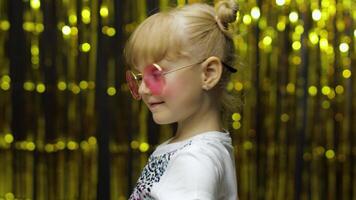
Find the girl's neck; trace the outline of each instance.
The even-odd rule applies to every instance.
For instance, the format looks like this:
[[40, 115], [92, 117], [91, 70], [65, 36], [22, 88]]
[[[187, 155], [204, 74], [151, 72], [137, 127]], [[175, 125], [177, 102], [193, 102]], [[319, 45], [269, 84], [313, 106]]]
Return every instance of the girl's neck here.
[[211, 109], [211, 108], [200, 112], [188, 118], [183, 121], [178, 122], [177, 132], [176, 133], [174, 137], [170, 142], [170, 143], [182, 141], [190, 138], [196, 135], [209, 131], [223, 131], [223, 128], [221, 124], [220, 118], [220, 114], [218, 109]]

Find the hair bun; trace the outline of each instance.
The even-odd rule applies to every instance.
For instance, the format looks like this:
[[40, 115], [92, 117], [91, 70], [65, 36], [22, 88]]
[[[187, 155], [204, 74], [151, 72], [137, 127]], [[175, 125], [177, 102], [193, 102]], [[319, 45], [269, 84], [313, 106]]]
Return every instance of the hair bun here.
[[221, 21], [220, 22], [225, 28], [226, 29], [229, 23], [236, 21], [236, 14], [238, 10], [238, 5], [235, 0], [220, 0], [215, 6], [217, 20]]

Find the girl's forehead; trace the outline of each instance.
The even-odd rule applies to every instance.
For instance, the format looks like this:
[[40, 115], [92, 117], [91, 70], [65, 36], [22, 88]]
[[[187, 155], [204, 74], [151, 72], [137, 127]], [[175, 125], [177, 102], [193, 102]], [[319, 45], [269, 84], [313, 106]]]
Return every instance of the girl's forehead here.
[[172, 60], [171, 58], [181, 55], [186, 50], [186, 46], [187, 42], [183, 32], [181, 23], [173, 15], [166, 13], [158, 13], [148, 18], [134, 31], [125, 47], [125, 56], [128, 63], [131, 67], [141, 71], [146, 65], [154, 63], [158, 63], [163, 65], [167, 64], [161, 63], [163, 59]]

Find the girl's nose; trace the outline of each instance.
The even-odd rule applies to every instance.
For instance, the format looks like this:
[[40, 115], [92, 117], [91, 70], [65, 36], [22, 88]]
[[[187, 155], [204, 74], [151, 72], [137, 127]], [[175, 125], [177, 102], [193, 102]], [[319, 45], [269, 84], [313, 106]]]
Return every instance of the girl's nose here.
[[143, 95], [147, 95], [151, 93], [150, 89], [148, 88], [144, 82], [145, 81], [141, 81], [140, 85], [139, 83], [139, 87], [138, 91], [141, 96]]

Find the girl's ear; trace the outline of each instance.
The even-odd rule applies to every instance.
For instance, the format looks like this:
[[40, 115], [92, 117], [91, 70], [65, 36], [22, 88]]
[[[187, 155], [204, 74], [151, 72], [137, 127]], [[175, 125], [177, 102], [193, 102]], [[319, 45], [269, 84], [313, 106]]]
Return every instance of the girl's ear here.
[[223, 68], [222, 64], [219, 58], [214, 56], [207, 58], [202, 64], [202, 88], [205, 90], [209, 90], [215, 86], [219, 81], [221, 77]]

